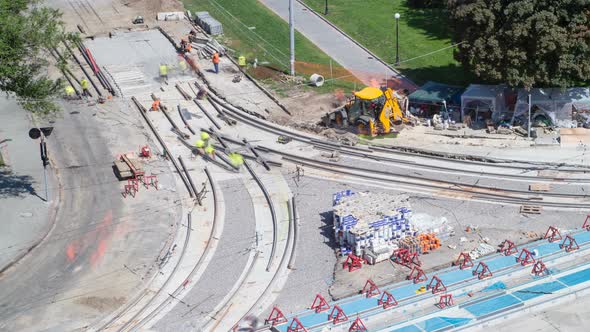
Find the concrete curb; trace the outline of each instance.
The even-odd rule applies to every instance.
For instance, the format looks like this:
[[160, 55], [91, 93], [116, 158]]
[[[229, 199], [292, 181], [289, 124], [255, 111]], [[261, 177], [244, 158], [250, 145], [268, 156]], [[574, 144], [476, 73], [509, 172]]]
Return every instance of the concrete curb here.
[[417, 88], [418, 86], [412, 81], [396, 69], [377, 56], [372, 52], [364, 46], [343, 31], [335, 25], [320, 14], [314, 10], [302, 1], [300, 0], [295, 0], [307, 9], [311, 13], [315, 15], [341, 34], [358, 46], [373, 57], [373, 59], [378, 61], [397, 74], [401, 78], [411, 84]]

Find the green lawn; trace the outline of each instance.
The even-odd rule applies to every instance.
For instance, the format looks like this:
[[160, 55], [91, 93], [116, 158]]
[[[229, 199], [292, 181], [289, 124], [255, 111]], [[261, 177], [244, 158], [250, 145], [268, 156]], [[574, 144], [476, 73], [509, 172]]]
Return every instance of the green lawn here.
[[[388, 63], [395, 63], [395, 24], [394, 13], [401, 13], [399, 21], [400, 70], [407, 76], [419, 84], [432, 80], [450, 84], [466, 85], [475, 78], [465, 72], [453, 58], [453, 52], [452, 48], [410, 61], [405, 61], [446, 47], [451, 45], [451, 32], [446, 22], [447, 13], [440, 9], [421, 10], [410, 8], [406, 5], [406, 0], [329, 0], [329, 13], [325, 17]], [[325, 0], [302, 0], [308, 5], [319, 13], [324, 13]]]
[[[249, 63], [257, 58], [259, 62], [284, 72], [289, 72], [289, 28], [288, 23], [256, 0], [183, 0], [185, 7], [193, 13], [201, 11], [208, 11], [210, 15], [222, 23], [225, 35], [220, 39], [231, 49], [236, 51], [235, 57], [242, 55], [246, 56]], [[330, 62], [331, 58], [296, 31], [296, 73], [308, 78], [311, 73], [318, 73], [323, 75], [327, 80], [330, 76]], [[339, 80], [319, 90], [319, 92], [327, 92], [336, 88], [349, 88], [355, 83], [345, 80]], [[264, 81], [273, 75], [272, 71], [257, 70], [251, 72], [254, 76]], [[339, 75], [344, 70], [334, 61], [332, 65]]]

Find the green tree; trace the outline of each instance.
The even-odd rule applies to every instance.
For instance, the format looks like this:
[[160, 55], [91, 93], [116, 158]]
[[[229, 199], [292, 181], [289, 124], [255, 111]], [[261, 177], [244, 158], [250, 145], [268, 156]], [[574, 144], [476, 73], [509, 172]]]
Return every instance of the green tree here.
[[407, 0], [408, 5], [413, 8], [421, 8], [419, 9], [428, 8], [444, 8], [446, 4], [446, 0]]
[[49, 51], [52, 47], [56, 47], [61, 40], [74, 38], [76, 36], [65, 34], [64, 23], [60, 20], [61, 14], [58, 10], [41, 6], [41, 0], [0, 0], [0, 90], [16, 95], [20, 103], [26, 110], [47, 113], [58, 109], [51, 98], [61, 91], [62, 84], [60, 80], [52, 80], [48, 74], [49, 58]]
[[455, 55], [456, 59], [478, 76], [485, 80], [495, 82], [505, 82], [513, 86], [523, 86], [529, 88], [533, 86], [554, 86], [567, 87], [590, 79], [590, 0], [448, 0], [448, 8], [456, 42], [461, 42]]

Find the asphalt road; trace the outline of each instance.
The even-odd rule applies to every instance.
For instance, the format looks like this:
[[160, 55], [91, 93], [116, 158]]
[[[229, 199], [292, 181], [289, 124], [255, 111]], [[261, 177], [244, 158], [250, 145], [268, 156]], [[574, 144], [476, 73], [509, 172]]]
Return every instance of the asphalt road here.
[[[49, 140], [48, 150], [61, 179], [63, 187], [61, 203], [58, 209], [55, 227], [45, 241], [0, 278], [0, 330], [11, 331], [64, 331], [86, 326], [123, 304], [131, 294], [151, 273], [169, 238], [177, 203], [169, 202], [166, 209], [157, 209], [158, 202], [141, 204], [145, 198], [138, 197], [136, 201], [122, 201], [121, 188], [112, 171], [112, 161], [115, 154], [109, 147], [118, 145], [111, 136], [115, 130], [127, 137], [131, 144], [141, 132], [131, 125], [105, 126], [103, 116], [110, 116], [102, 109], [79, 104], [67, 104], [63, 117], [55, 121], [55, 129]], [[152, 195], [170, 195], [162, 190], [149, 192]], [[148, 192], [141, 192], [147, 198]]]

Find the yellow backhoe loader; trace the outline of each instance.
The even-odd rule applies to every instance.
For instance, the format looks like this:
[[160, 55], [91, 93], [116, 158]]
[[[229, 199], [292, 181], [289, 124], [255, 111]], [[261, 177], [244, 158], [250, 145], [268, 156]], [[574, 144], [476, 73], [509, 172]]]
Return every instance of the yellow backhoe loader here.
[[388, 88], [384, 91], [378, 88], [371, 87], [367, 87], [354, 93], [354, 99], [351, 99], [343, 108], [327, 114], [324, 118], [324, 124], [327, 126], [336, 126], [345, 128], [349, 126], [356, 126], [358, 134], [363, 134], [373, 136], [387, 134], [391, 132], [392, 125], [402, 124], [408, 122], [404, 116], [397, 96], [393, 90]]

